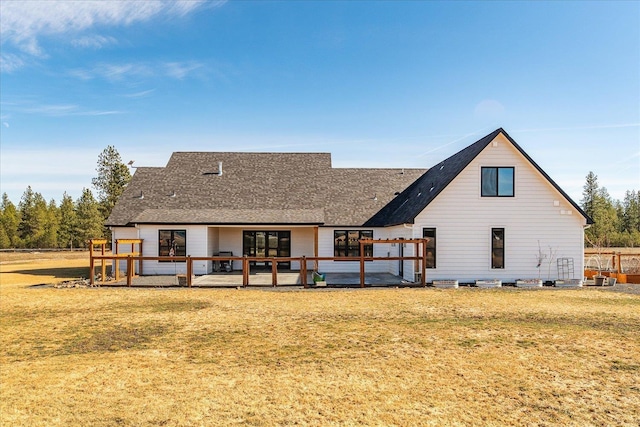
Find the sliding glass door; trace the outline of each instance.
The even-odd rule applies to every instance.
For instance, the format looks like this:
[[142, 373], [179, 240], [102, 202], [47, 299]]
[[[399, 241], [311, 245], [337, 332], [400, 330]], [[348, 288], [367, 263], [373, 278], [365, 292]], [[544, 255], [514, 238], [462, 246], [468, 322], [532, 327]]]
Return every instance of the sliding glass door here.
[[[287, 257], [291, 256], [291, 231], [263, 231], [245, 230], [243, 233], [243, 254], [250, 257]], [[258, 262], [252, 261], [250, 265], [261, 267], [271, 267], [271, 263], [259, 261]], [[278, 264], [278, 268], [290, 269], [290, 262], [282, 262]]]

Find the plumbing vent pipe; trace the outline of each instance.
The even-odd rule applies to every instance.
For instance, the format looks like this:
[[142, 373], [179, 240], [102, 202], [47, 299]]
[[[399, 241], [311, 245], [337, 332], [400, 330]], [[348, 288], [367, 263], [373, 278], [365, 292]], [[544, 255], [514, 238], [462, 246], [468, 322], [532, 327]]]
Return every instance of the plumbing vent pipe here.
[[218, 176], [222, 176], [223, 172], [222, 166], [223, 164], [221, 160], [219, 163], [218, 161]]

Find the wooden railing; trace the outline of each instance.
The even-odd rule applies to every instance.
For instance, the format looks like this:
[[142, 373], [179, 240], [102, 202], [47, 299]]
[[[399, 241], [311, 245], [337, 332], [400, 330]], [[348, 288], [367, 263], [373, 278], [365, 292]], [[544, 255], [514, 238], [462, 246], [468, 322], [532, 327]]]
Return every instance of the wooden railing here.
[[126, 261], [126, 280], [127, 286], [131, 286], [135, 272], [134, 263], [139, 262], [141, 267], [143, 261], [186, 262], [186, 283], [188, 287], [192, 287], [193, 267], [193, 261], [208, 261], [217, 262], [226, 261], [230, 262], [237, 261], [242, 263], [242, 281], [243, 287], [250, 286], [250, 272], [251, 262], [271, 262], [272, 286], [278, 286], [277, 264], [283, 262], [300, 262], [300, 281], [304, 288], [308, 288], [308, 273], [309, 269], [307, 263], [311, 262], [315, 266], [319, 261], [360, 262], [360, 287], [365, 287], [366, 262], [375, 261], [417, 261], [421, 266], [420, 284], [426, 287], [426, 257], [423, 250], [423, 256], [371, 257], [364, 256], [356, 257], [249, 257], [220, 256], [204, 257], [181, 256], [167, 257], [152, 257], [135, 255], [113, 254], [109, 255], [105, 254], [95, 255], [91, 252], [90, 263], [90, 284], [95, 285], [95, 271], [96, 261], [100, 261], [103, 268], [101, 280], [105, 284], [104, 260], [111, 260], [116, 281], [120, 280], [116, 263]]

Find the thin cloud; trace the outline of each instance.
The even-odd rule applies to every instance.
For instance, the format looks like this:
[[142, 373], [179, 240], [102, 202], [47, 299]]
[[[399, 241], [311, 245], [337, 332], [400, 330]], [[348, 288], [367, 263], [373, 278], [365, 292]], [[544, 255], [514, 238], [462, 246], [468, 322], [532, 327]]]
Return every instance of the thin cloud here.
[[446, 147], [461, 141], [474, 135], [476, 135], [483, 132], [484, 130], [485, 129], [481, 129], [467, 134], [459, 138], [453, 140], [447, 143], [434, 148], [423, 153], [415, 157], [420, 158]]
[[576, 130], [602, 129], [618, 128], [639, 127], [640, 123], [629, 123], [625, 124], [612, 124], [598, 125], [578, 126], [570, 127], [548, 128], [539, 128], [523, 129], [515, 130], [512, 132], [517, 132], [521, 133], [528, 132], [536, 132], [553, 131]]
[[188, 61], [184, 62], [142, 63], [127, 63], [117, 64], [101, 63], [91, 68], [79, 69], [74, 69], [67, 72], [70, 76], [78, 78], [85, 81], [99, 78], [104, 79], [113, 83], [122, 81], [131, 78], [168, 77], [181, 80], [192, 74], [196, 71], [205, 68], [202, 63], [195, 61]]
[[193, 71], [202, 68], [202, 64], [194, 61], [188, 62], [169, 62], [164, 64], [165, 71], [167, 76], [182, 80]]
[[25, 64], [25, 62], [21, 56], [14, 54], [8, 54], [2, 53], [0, 56], [0, 72], [5, 73], [10, 73], [18, 69], [22, 68]]
[[124, 94], [121, 96], [128, 98], [142, 98], [146, 97], [156, 91], [156, 89], [151, 89], [149, 90], [128, 94]]
[[124, 114], [124, 111], [112, 110], [86, 110], [75, 104], [44, 104], [42, 105], [36, 105], [17, 108], [16, 111], [29, 114], [34, 114], [52, 117], [73, 116], [100, 116], [120, 114]]
[[106, 46], [111, 45], [117, 44], [117, 40], [113, 37], [109, 36], [94, 35], [92, 36], [83, 36], [79, 38], [72, 40], [71, 44], [76, 47], [81, 48], [100, 49]]
[[[103, 26], [114, 26], [131, 25], [137, 22], [144, 22], [163, 14], [171, 16], [184, 16], [207, 4], [204, 0], [142, 1], [135, 0], [127, 1], [83, 1], [39, 0], [29, 1], [5, 0], [0, 3], [0, 34], [2, 38], [2, 44], [11, 44], [23, 52], [41, 57], [45, 55], [38, 40], [43, 37], [53, 35], [74, 35], [98, 25]], [[223, 2], [208, 3], [208, 7], [219, 7]]]

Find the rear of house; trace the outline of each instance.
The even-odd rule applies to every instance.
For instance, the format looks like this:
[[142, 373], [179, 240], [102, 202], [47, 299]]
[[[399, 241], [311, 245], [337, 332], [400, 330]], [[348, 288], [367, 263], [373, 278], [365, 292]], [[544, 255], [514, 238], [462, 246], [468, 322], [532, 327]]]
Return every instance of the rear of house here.
[[[583, 229], [592, 221], [501, 128], [430, 169], [348, 169], [332, 167], [329, 153], [174, 153], [165, 168], [139, 168], [108, 219], [113, 239], [144, 239], [143, 256], [207, 256], [226, 254], [266, 257], [339, 257], [360, 256], [359, 239], [398, 239], [398, 244], [376, 244], [365, 247], [365, 256], [413, 256], [416, 246], [401, 243], [401, 239], [428, 238], [427, 261], [427, 279], [454, 279], [469, 283], [477, 279], [500, 279], [504, 281], [540, 277], [551, 280], [557, 278], [556, 258], [573, 260], [575, 277], [581, 277], [583, 258]], [[390, 260], [367, 263], [367, 272], [387, 272], [415, 281], [416, 262]], [[144, 274], [184, 274], [184, 262], [144, 261]], [[351, 261], [322, 261], [318, 269], [323, 272], [359, 272], [359, 263]], [[194, 262], [194, 274], [209, 274], [219, 267], [210, 261]], [[279, 266], [299, 270], [299, 262]], [[539, 249], [548, 255], [540, 267]]]

